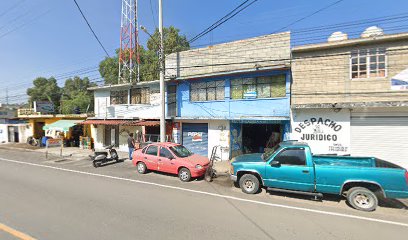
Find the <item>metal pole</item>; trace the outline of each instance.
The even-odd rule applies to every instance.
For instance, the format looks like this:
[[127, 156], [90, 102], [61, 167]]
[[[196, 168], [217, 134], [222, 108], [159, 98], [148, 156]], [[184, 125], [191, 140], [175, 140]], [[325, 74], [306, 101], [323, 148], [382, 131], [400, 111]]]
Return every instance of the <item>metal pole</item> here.
[[164, 69], [164, 52], [163, 45], [164, 47], [163, 40], [163, 23], [162, 0], [159, 0], [159, 22], [160, 44], [159, 54], [160, 66], [160, 84], [161, 106], [160, 127], [160, 142], [165, 142], [166, 129], [165, 124], [165, 96]]

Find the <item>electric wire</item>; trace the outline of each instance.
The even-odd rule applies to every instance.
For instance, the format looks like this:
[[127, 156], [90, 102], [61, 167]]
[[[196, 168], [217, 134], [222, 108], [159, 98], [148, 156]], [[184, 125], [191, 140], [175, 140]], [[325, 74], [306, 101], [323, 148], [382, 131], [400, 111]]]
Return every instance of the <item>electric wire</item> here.
[[101, 47], [104, 51], [109, 58], [110, 56], [109, 54], [101, 42], [93, 29], [85, 16], [79, 5], [76, 0], [73, 0], [78, 9], [86, 23], [93, 34], [93, 35], [98, 42]]

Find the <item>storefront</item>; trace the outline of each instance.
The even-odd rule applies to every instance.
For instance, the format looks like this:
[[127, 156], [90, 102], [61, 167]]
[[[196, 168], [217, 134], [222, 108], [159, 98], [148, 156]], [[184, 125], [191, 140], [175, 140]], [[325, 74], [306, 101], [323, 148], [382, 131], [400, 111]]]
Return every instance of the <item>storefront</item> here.
[[408, 168], [408, 108], [396, 108], [388, 108], [354, 109], [351, 113], [351, 154], [357, 156], [372, 156], [392, 162], [403, 167]]
[[242, 154], [255, 153], [262, 153], [272, 148], [277, 144], [283, 140], [286, 140], [290, 129], [290, 121], [288, 120], [230, 120], [231, 152], [231, 158]]
[[159, 121], [155, 120], [148, 121], [142, 120], [127, 120], [121, 119], [116, 120], [112, 119], [108, 120], [96, 119], [89, 119], [80, 124], [86, 125], [90, 125], [92, 129], [92, 137], [95, 149], [101, 149], [109, 145], [113, 145], [122, 151], [128, 151], [128, 147], [127, 140], [130, 133], [134, 133], [134, 137], [137, 142], [146, 142], [148, 141], [153, 142], [157, 140], [157, 137], [153, 139], [149, 138], [150, 134], [147, 134], [146, 129], [155, 129], [159, 128]]
[[329, 154], [346, 155], [350, 154], [350, 109], [294, 109], [292, 112], [292, 131], [290, 139], [308, 143], [314, 154]]
[[217, 146], [216, 157], [222, 160], [228, 160], [230, 155], [229, 150], [229, 121], [225, 120], [179, 120], [173, 124], [172, 137], [174, 142], [183, 144], [185, 146], [191, 151], [200, 155], [209, 157], [210, 159], [213, 148]]

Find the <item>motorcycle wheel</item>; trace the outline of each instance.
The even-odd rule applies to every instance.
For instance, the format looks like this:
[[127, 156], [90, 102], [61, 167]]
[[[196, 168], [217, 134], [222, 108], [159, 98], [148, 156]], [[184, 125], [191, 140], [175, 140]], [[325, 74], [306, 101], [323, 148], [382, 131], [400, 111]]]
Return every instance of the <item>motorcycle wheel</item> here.
[[97, 161], [93, 161], [93, 166], [96, 168], [101, 166], [101, 163]]

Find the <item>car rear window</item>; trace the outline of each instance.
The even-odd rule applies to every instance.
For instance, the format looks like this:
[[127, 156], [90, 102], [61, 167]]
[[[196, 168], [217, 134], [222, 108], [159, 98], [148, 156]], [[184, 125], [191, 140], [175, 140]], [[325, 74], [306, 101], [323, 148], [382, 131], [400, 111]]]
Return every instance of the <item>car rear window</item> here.
[[383, 168], [391, 168], [402, 169], [402, 167], [390, 162], [380, 159], [376, 158], [375, 161], [376, 167]]

